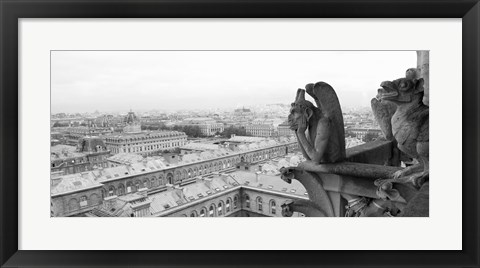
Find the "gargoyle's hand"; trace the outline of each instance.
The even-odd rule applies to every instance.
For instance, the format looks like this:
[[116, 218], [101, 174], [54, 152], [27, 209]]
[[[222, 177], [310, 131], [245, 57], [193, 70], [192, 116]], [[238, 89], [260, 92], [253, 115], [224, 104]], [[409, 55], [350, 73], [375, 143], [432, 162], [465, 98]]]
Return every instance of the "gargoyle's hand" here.
[[308, 125], [307, 118], [304, 116], [303, 116], [298, 120], [297, 127], [297, 132], [301, 133], [305, 133], [306, 130]]
[[281, 179], [290, 184], [291, 183], [293, 178], [294, 178], [294, 172], [293, 174], [294, 169], [293, 167], [289, 167], [287, 168], [283, 167], [278, 171], [280, 171]]
[[383, 180], [379, 179], [374, 182], [376, 186], [378, 186], [376, 193], [381, 199], [395, 201], [399, 199], [400, 197], [398, 190], [394, 189], [393, 188], [393, 184], [391, 181], [387, 180]]
[[283, 204], [281, 205], [282, 211], [282, 216], [285, 217], [291, 217], [293, 215], [293, 211], [290, 206], [293, 202], [292, 200], [288, 200]]

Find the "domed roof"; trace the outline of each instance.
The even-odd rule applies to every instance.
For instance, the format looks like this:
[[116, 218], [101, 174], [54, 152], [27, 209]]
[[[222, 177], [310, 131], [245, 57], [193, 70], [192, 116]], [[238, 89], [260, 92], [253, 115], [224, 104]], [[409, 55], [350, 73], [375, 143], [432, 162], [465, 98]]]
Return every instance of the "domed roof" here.
[[128, 124], [138, 123], [137, 122], [139, 121], [137, 117], [133, 111], [130, 111], [126, 116], [124, 119], [124, 122]]

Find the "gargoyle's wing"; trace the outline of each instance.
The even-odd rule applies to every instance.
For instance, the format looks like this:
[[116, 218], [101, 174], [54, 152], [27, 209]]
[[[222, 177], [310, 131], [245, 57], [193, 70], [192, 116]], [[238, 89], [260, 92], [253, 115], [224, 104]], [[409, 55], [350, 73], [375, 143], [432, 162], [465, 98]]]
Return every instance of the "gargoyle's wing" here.
[[314, 84], [310, 84], [306, 85], [306, 91], [315, 101], [317, 105], [321, 110], [324, 116], [330, 119], [332, 129], [331, 134], [331, 139], [337, 139], [335, 140], [339, 147], [341, 159], [345, 158], [345, 138], [343, 116], [338, 98], [333, 88], [328, 84], [324, 82], [318, 82]]
[[380, 127], [384, 135], [387, 140], [394, 140], [392, 129], [391, 119], [396, 110], [396, 106], [394, 103], [386, 101], [380, 101], [375, 98], [371, 99], [371, 105], [372, 111], [376, 120]]

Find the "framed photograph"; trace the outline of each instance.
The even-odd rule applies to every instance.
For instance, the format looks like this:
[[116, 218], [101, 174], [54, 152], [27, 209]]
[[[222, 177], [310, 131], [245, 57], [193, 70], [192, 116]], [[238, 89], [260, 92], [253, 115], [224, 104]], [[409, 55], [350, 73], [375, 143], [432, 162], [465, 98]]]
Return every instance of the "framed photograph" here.
[[480, 4], [476, 1], [269, 1], [259, 2], [237, 1], [47, 1], [2, 1], [1, 57], [1, 217], [0, 267], [187, 266], [409, 266], [478, 267], [478, 96]]

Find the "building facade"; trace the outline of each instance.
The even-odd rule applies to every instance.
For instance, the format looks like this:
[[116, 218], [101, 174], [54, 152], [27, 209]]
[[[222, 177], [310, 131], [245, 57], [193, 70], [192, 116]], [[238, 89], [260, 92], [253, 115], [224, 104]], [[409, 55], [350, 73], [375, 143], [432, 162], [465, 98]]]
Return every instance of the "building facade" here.
[[[186, 158], [176, 164], [171, 164], [165, 163], [159, 160], [147, 160], [137, 163], [95, 170], [78, 174], [67, 175], [62, 178], [56, 178], [54, 179], [67, 182], [72, 181], [67, 185], [75, 185], [75, 181], [79, 180], [83, 180], [87, 177], [95, 178], [94, 181], [102, 186], [95, 189], [99, 192], [102, 199], [109, 196], [122, 196], [127, 194], [134, 193], [143, 188], [147, 188], [149, 195], [167, 190], [167, 185], [182, 186], [187, 185], [196, 181], [197, 177], [204, 176], [218, 172], [228, 172], [235, 171], [237, 164], [241, 162], [255, 163], [282, 156], [298, 148], [298, 144], [294, 141], [287, 141], [287, 142], [261, 147], [252, 147], [252, 149], [240, 151], [232, 151], [220, 150], [215, 153], [188, 154]], [[56, 207], [68, 208], [70, 207], [79, 208], [76, 206], [68, 206], [69, 201], [68, 196], [70, 194], [80, 195], [83, 189], [81, 184], [73, 190], [68, 190], [66, 194], [62, 182], [51, 187], [51, 197], [52, 201]], [[61, 212], [54, 211], [54, 216], [66, 216], [78, 214], [78, 211], [70, 210], [64, 210]], [[89, 201], [87, 197], [87, 204], [94, 204]], [[56, 204], [59, 202], [63, 204]]]
[[202, 118], [198, 117], [200, 118], [189, 118], [185, 119], [181, 122], [176, 124], [176, 125], [181, 126], [192, 126], [199, 127], [202, 134], [202, 135], [207, 136], [212, 136], [216, 134], [224, 131], [224, 124], [222, 123], [217, 122], [213, 119], [209, 118]]
[[247, 135], [253, 136], [256, 137], [272, 137], [277, 136], [276, 129], [272, 121], [270, 120], [258, 120], [256, 121], [255, 121], [251, 124], [245, 126], [246, 131]]
[[291, 130], [289, 125], [288, 122], [283, 122], [282, 124], [278, 125], [277, 129], [278, 131], [278, 136], [288, 137], [291, 136], [295, 136], [295, 132], [292, 130]]
[[51, 147], [51, 173], [59, 175], [64, 175], [71, 174], [93, 170], [94, 169], [108, 166], [107, 159], [110, 155], [110, 152], [105, 145], [102, 139], [98, 137], [85, 137], [79, 139], [76, 147], [65, 145], [56, 145]]
[[79, 126], [77, 127], [76, 127], [55, 128], [55, 132], [63, 134], [63, 136], [67, 145], [76, 146], [81, 138], [88, 136], [100, 136], [107, 135], [113, 133], [113, 130], [109, 128], [99, 127]]
[[142, 155], [150, 155], [155, 153], [180, 147], [187, 143], [187, 136], [184, 132], [172, 131], [154, 131], [150, 132], [143, 132], [136, 134], [127, 134], [109, 135], [104, 137], [106, 146], [113, 154], [124, 153], [134, 153]]
[[378, 137], [382, 135], [382, 133], [380, 129], [368, 128], [347, 128], [346, 131], [346, 133], [352, 133], [357, 139], [364, 140], [367, 134], [370, 134], [374, 136], [374, 137]]
[[[229, 174], [222, 174], [211, 179], [208, 183], [214, 185], [215, 188], [206, 186], [205, 189], [210, 189], [210, 193], [202, 193], [200, 198], [186, 198], [187, 201], [174, 207], [157, 212], [152, 208], [152, 216], [161, 217], [282, 217], [282, 210], [281, 205], [289, 200], [308, 199], [305, 188], [300, 184], [289, 184], [283, 181], [277, 176], [254, 175], [251, 173], [237, 171]], [[246, 177], [249, 179], [241, 178], [245, 175], [252, 175], [260, 179]], [[231, 177], [231, 182], [225, 179], [221, 180], [222, 177]], [[295, 212], [293, 216], [303, 216], [303, 214]], [[190, 192], [178, 187], [176, 191], [182, 190], [188, 193]], [[213, 183], [214, 181], [222, 181], [220, 183]], [[197, 182], [201, 184], [205, 182]]]
[[123, 121], [123, 133], [113, 134], [104, 136], [105, 143], [108, 149], [114, 154], [134, 153], [146, 156], [162, 151], [175, 149], [186, 144], [187, 142], [187, 137], [185, 133], [176, 131], [142, 131], [141, 126], [140, 119], [136, 116], [134, 112], [130, 111], [125, 117]]

